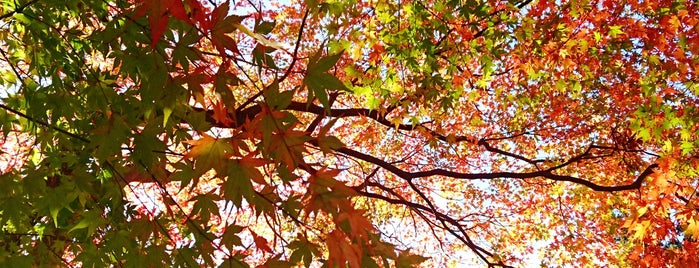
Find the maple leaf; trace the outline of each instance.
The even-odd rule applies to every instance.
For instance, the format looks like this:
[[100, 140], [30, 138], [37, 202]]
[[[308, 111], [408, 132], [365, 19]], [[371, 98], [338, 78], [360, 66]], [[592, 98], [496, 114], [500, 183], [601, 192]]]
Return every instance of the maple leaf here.
[[329, 69], [335, 65], [341, 57], [344, 52], [344, 50], [336, 54], [320, 58], [321, 52], [320, 49], [309, 61], [308, 71], [302, 83], [309, 88], [309, 93], [308, 98], [311, 99], [314, 95], [326, 109], [329, 109], [329, 100], [327, 90], [341, 90], [348, 91], [347, 87], [336, 77], [328, 73]]
[[361, 267], [361, 258], [362, 252], [358, 245], [351, 244], [345, 233], [339, 230], [334, 230], [329, 235], [327, 244], [328, 248], [329, 257], [328, 263], [331, 268], [335, 265], [343, 267], [346, 265], [352, 268], [357, 268]]
[[212, 118], [218, 123], [224, 126], [229, 127], [235, 122], [230, 118], [228, 114], [228, 110], [224, 104], [220, 101], [218, 101], [213, 104], [213, 113]]
[[[409, 267], [416, 266], [443, 267], [452, 262], [472, 266], [523, 266], [516, 261], [532, 259], [553, 266], [697, 266], [699, 224], [696, 220], [697, 150], [699, 145], [697, 93], [699, 8], [691, 1], [604, 1], [598, 4], [581, 1], [407, 1], [399, 5], [364, 1], [262, 1], [136, 0], [107, 4], [101, 1], [24, 1], [3, 1], [0, 10], [0, 106], [0, 227], [12, 245], [0, 249], [0, 266], [133, 266], [137, 267], [246, 266]], [[552, 258], [542, 248], [521, 249], [544, 242], [558, 249]], [[420, 242], [414, 253], [396, 245]], [[273, 235], [280, 246], [258, 234]], [[390, 238], [377, 233], [389, 227]], [[562, 235], [573, 226], [577, 235]], [[60, 241], [93, 241], [78, 245]]]
[[647, 231], [650, 226], [651, 222], [649, 220], [645, 220], [638, 223], [634, 224], [632, 228], [634, 232], [632, 239], [640, 241], [642, 241], [646, 235]]
[[196, 159], [196, 168], [199, 170], [205, 171], [212, 168], [216, 169], [219, 174], [225, 174], [227, 169], [226, 168], [228, 157], [232, 152], [233, 148], [228, 139], [217, 139], [205, 133], [202, 133], [200, 138], [196, 140], [190, 140], [186, 142], [192, 146], [185, 156], [187, 158]]
[[267, 184], [262, 173], [257, 168], [273, 162], [268, 160], [254, 157], [254, 153], [250, 153], [245, 156], [239, 159], [238, 162], [240, 164], [240, 168], [249, 176], [251, 180], [259, 184], [263, 185]]
[[318, 145], [322, 152], [329, 153], [338, 148], [344, 147], [344, 144], [337, 137], [326, 135], [337, 120], [337, 119], [334, 120], [332, 120], [320, 128], [318, 135]]
[[358, 214], [353, 210], [351, 202], [349, 201], [350, 197], [358, 195], [355, 191], [342, 182], [334, 179], [342, 170], [322, 168], [314, 173], [309, 179], [309, 190], [305, 196], [308, 203], [305, 209], [309, 212], [313, 212], [319, 210], [323, 210], [337, 216], [338, 212], [347, 211], [353, 211], [355, 214], [346, 214], [339, 219], [344, 220], [350, 219], [349, 216], [359, 216], [356, 221], [350, 222], [358, 226], [366, 226], [364, 222], [361, 222], [361, 212]]
[[258, 235], [258, 234], [251, 230], [249, 230], [253, 238], [255, 245], [257, 248], [259, 250], [270, 253], [273, 253], [273, 250], [269, 247], [268, 242], [265, 238]]
[[293, 249], [293, 252], [289, 258], [291, 263], [297, 263], [303, 261], [303, 263], [306, 267], [310, 266], [312, 259], [314, 255], [319, 255], [320, 253], [316, 245], [309, 241], [305, 237], [298, 235], [297, 239], [288, 244], [288, 248]]
[[[271, 143], [269, 146], [273, 156], [288, 167], [297, 167], [302, 159], [302, 153], [306, 151], [306, 149], [304, 145], [306, 141], [310, 139], [305, 132], [290, 129], [279, 134], [275, 134], [270, 137]], [[266, 121], [270, 124], [274, 122]]]
[[368, 233], [372, 232], [375, 229], [373, 225], [364, 215], [365, 211], [361, 210], [354, 210], [354, 209], [347, 212], [340, 213], [335, 220], [341, 227], [343, 222], [347, 222], [350, 227], [347, 233], [353, 238], [358, 238], [357, 241], [368, 241]]
[[690, 236], [694, 237], [698, 237], [699, 235], [699, 223], [692, 218], [691, 217], [688, 221], [688, 224], [685, 230], [685, 233]]
[[229, 1], [227, 1], [215, 8], [211, 14], [210, 21], [210, 27], [208, 27], [211, 32], [211, 41], [214, 46], [220, 53], [225, 54], [225, 49], [229, 49], [238, 55], [240, 53], [237, 47], [237, 42], [228, 35], [235, 31], [246, 16], [228, 15], [229, 9]]
[[139, 18], [148, 13], [149, 26], [151, 30], [151, 37], [152, 39], [151, 46], [155, 47], [160, 39], [165, 30], [167, 24], [170, 17], [171, 16], [184, 21], [190, 21], [184, 6], [182, 0], [139, 0], [137, 3], [137, 11], [134, 18]]
[[401, 252], [401, 253], [396, 260], [396, 267], [414, 267], [430, 259], [428, 258], [417, 255], [404, 252]]

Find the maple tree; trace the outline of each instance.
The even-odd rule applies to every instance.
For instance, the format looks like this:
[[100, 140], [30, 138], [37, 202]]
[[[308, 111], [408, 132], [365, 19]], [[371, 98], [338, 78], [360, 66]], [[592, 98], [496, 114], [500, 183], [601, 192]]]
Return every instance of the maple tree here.
[[281, 4], [249, 1], [152, 0], [16, 0], [0, 2], [0, 264], [11, 267], [59, 265], [139, 267], [162, 266], [286, 267], [299, 266], [352, 267], [386, 267], [482, 265], [504, 267], [532, 264], [547, 266], [699, 266], [699, 209], [696, 205], [699, 183], [699, 87], [696, 74], [699, 61], [699, 6], [692, 1], [515, 1], [364, 1], [306, 1]]

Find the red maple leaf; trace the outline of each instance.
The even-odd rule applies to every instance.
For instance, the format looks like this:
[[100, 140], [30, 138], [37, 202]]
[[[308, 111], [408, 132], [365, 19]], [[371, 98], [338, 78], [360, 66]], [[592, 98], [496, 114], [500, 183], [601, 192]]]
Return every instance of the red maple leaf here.
[[139, 18], [147, 14], [152, 38], [151, 46], [154, 47], [157, 43], [164, 32], [166, 26], [171, 16], [184, 21], [191, 22], [183, 4], [182, 0], [137, 0], [137, 10], [134, 18]]
[[256, 233], [254, 231], [250, 230], [251, 235], [253, 236], [254, 242], [258, 250], [265, 252], [273, 253], [273, 250], [269, 247], [268, 242], [264, 237], [260, 236]]

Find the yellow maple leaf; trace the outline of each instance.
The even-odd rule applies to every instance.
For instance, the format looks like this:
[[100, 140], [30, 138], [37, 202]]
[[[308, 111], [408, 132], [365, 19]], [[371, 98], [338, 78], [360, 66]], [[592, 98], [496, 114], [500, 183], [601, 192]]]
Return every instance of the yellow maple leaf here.
[[699, 224], [692, 218], [691, 217], [688, 221], [689, 224], [685, 230], [685, 234], [695, 237], [699, 236]]
[[193, 146], [185, 156], [186, 158], [195, 159], [196, 161], [196, 169], [207, 170], [212, 168], [225, 171], [225, 164], [228, 159], [228, 155], [233, 149], [233, 148], [227, 139], [217, 139], [207, 134], [203, 133], [201, 138], [197, 140], [190, 140], [185, 142]]
[[635, 232], [632, 238], [632, 240], [641, 240], [645, 237], [646, 231], [650, 225], [650, 221], [649, 220], [645, 220], [640, 223], [635, 224], [632, 229]]

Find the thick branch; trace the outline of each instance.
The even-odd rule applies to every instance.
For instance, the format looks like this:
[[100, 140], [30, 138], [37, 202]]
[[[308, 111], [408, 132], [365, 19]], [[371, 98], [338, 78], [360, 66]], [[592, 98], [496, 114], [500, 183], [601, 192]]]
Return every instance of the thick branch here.
[[[540, 177], [556, 181], [570, 182], [582, 185], [596, 191], [611, 192], [638, 189], [646, 177], [652, 173], [657, 164], [650, 165], [630, 184], [611, 186], [600, 185], [585, 179], [571, 176], [554, 174], [554, 171], [577, 161], [588, 154], [592, 147], [588, 147], [584, 153], [570, 159], [563, 164], [544, 170], [540, 170], [529, 172], [520, 172], [462, 173], [439, 168], [423, 171], [409, 172], [374, 156], [363, 153], [343, 146], [335, 151], [376, 165], [408, 181], [416, 178], [436, 176], [442, 176], [460, 179], [489, 179], [502, 178], [525, 179]], [[360, 108], [347, 108], [343, 109], [330, 109], [328, 116], [337, 118], [359, 116], [365, 116], [373, 119], [377, 122], [390, 127], [395, 127], [379, 111]], [[477, 140], [463, 136], [458, 136], [455, 141], [463, 141], [481, 145], [488, 151], [511, 157], [533, 164], [540, 162], [519, 155], [501, 150], [492, 146], [484, 139]], [[299, 102], [293, 102], [284, 110], [306, 112], [322, 116], [326, 115], [326, 110], [322, 107], [316, 105]], [[237, 127], [242, 125], [247, 119], [251, 119], [263, 110], [259, 105], [254, 105], [239, 112], [235, 115]], [[214, 125], [217, 125], [213, 117], [213, 111], [206, 111], [208, 121]], [[399, 129], [414, 130], [416, 126], [405, 124], [397, 126]], [[428, 129], [431, 134], [446, 142], [447, 137]], [[310, 142], [317, 146], [317, 141]], [[195, 108], [195, 110], [204, 110]]]
[[656, 164], [651, 164], [637, 177], [633, 183], [621, 185], [611, 186], [600, 185], [585, 179], [566, 175], [558, 175], [553, 173], [554, 170], [550, 170], [517, 173], [513, 172], [470, 173], [464, 173], [447, 170], [439, 168], [423, 171], [413, 172], [409, 172], [399, 168], [383, 160], [377, 158], [371, 155], [366, 154], [344, 147], [336, 150], [336, 151], [376, 165], [390, 172], [403, 179], [410, 181], [417, 178], [436, 176], [442, 176], [460, 179], [490, 179], [503, 178], [524, 179], [541, 177], [555, 181], [568, 182], [583, 185], [595, 191], [610, 192], [629, 190], [640, 188], [645, 178], [653, 173], [653, 169], [659, 166]]

